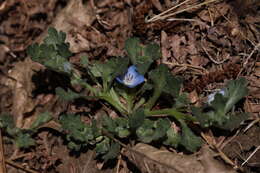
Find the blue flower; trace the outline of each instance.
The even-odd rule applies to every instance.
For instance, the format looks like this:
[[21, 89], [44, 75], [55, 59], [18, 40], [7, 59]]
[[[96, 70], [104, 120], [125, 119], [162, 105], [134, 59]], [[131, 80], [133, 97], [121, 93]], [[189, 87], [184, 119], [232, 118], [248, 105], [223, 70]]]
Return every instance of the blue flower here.
[[133, 65], [129, 67], [126, 73], [122, 76], [117, 77], [116, 80], [121, 83], [125, 85], [130, 88], [133, 88], [138, 85], [144, 82], [144, 76], [137, 72], [137, 69], [135, 65]]
[[209, 95], [208, 96], [207, 103], [210, 104], [211, 104], [212, 100], [213, 102], [215, 98], [215, 96], [217, 93], [222, 95], [225, 96], [225, 94], [226, 94], [224, 89], [222, 89]]

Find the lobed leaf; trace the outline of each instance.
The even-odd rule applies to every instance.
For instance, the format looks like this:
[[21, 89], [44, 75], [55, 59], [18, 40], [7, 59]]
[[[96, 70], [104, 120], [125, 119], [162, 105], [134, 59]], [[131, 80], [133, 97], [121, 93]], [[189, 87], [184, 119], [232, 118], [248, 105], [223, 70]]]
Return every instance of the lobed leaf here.
[[175, 131], [173, 130], [175, 129], [169, 128], [166, 133], [167, 138], [166, 139], [163, 143], [163, 144], [171, 146], [176, 148], [179, 144], [181, 140], [181, 136]]
[[83, 97], [82, 95], [72, 91], [73, 90], [68, 89], [68, 91], [66, 91], [60, 87], [57, 87], [55, 90], [56, 94], [62, 99], [66, 101], [70, 101], [75, 99], [78, 98]]
[[145, 114], [144, 109], [139, 109], [135, 111], [135, 113], [134, 111], [130, 117], [129, 115], [129, 125], [132, 130], [135, 130], [143, 124], [145, 119]]
[[188, 150], [192, 152], [195, 152], [200, 146], [201, 148], [202, 143], [202, 139], [194, 134], [186, 124], [186, 123], [182, 121], [178, 121], [181, 123], [182, 130], [181, 139], [180, 143]]
[[30, 128], [33, 129], [37, 128], [45, 123], [49, 122], [52, 118], [51, 114], [49, 112], [45, 112], [40, 114], [37, 116], [37, 118], [32, 124]]
[[245, 78], [240, 78], [236, 80], [232, 80], [228, 82], [226, 90], [227, 94], [228, 100], [227, 99], [224, 109], [226, 114], [239, 100], [240, 100], [248, 94], [248, 90], [246, 86], [247, 86], [247, 82]]
[[18, 148], [28, 148], [35, 145], [35, 141], [31, 136], [30, 134], [26, 133], [19, 133], [17, 137], [15, 139], [15, 143]]

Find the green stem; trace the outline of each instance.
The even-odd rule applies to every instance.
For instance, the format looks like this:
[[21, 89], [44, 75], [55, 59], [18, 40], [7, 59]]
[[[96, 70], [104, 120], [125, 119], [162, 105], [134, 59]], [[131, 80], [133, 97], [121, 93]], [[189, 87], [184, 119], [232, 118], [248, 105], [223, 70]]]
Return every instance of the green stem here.
[[79, 76], [75, 73], [73, 73], [72, 78], [71, 84], [72, 83], [73, 84], [74, 83], [79, 84], [87, 89], [92, 93], [95, 95], [97, 91], [98, 90], [94, 88], [87, 83], [83, 81], [80, 77], [81, 76]]
[[157, 115], [166, 115], [171, 116], [178, 120], [185, 120], [196, 121], [196, 118], [191, 116], [192, 115], [185, 114], [181, 112], [180, 113], [177, 109], [171, 108], [169, 109], [153, 110], [152, 111], [146, 110], [145, 112], [146, 116], [150, 116], [151, 117]]
[[145, 103], [145, 99], [143, 98], [142, 98], [135, 104], [134, 109], [135, 110], [136, 110], [140, 107]]
[[109, 96], [106, 96], [102, 95], [104, 96], [99, 96], [97, 97], [106, 101], [114, 107], [123, 115], [128, 115], [128, 113], [124, 107], [117, 103], [117, 101], [113, 99], [113, 98]]
[[157, 100], [160, 96], [161, 95], [161, 91], [155, 88], [153, 95], [148, 101], [146, 104], [146, 108], [150, 110], [155, 104]]

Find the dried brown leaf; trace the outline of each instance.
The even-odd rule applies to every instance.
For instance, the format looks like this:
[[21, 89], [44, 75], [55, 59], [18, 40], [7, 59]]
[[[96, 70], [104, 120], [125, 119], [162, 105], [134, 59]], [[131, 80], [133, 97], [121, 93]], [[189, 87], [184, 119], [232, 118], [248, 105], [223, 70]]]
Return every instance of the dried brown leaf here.
[[131, 152], [128, 154], [131, 161], [144, 173], [156, 172], [157, 173], [190, 173], [191, 171], [195, 173], [237, 173], [232, 169], [228, 168], [223, 164], [216, 160], [213, 156], [214, 153], [207, 147], [203, 147], [199, 155], [183, 155], [175, 153], [169, 152], [171, 151], [161, 149], [161, 150], [158, 149], [146, 144], [139, 143], [135, 146], [132, 149], [138, 152]]
[[8, 74], [9, 78], [3, 78], [1, 82], [1, 84], [2, 84], [10, 88], [11, 88], [13, 96], [12, 110], [11, 114], [14, 115], [16, 126], [21, 128], [23, 126], [24, 114], [32, 111], [34, 108], [36, 104], [32, 98], [31, 94], [34, 87], [34, 86], [31, 80], [34, 73], [34, 70], [38, 70], [42, 67], [40, 65], [28, 59], [24, 60], [26, 61], [16, 63], [13, 69], [9, 70]]

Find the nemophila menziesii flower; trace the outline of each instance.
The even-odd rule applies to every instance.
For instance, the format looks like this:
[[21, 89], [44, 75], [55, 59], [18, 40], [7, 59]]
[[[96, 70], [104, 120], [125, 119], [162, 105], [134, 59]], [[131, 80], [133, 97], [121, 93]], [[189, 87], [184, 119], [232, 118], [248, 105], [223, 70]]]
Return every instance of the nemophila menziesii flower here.
[[121, 83], [130, 88], [133, 88], [140, 84], [144, 82], [144, 76], [140, 74], [137, 70], [136, 66], [135, 65], [131, 65], [133, 66], [130, 66], [125, 74], [116, 78], [117, 81]]
[[217, 94], [218, 93], [224, 96], [225, 96], [225, 91], [226, 90], [222, 89], [209, 95], [208, 96], [207, 103], [210, 104], [211, 104], [212, 101], [214, 101], [216, 93]]

